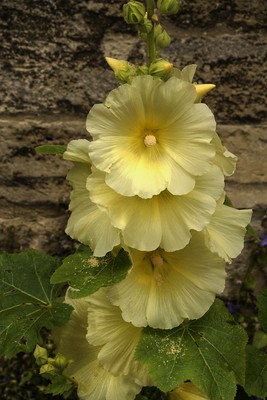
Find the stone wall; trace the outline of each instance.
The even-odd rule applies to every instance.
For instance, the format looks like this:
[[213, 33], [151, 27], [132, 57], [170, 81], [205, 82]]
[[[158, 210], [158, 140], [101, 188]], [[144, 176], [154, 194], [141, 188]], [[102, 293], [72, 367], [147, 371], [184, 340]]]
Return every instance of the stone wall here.
[[[0, 185], [0, 250], [20, 251], [28, 247], [38, 248], [54, 255], [64, 255], [71, 251], [73, 243], [64, 233], [68, 213], [67, 209], [70, 190], [65, 180], [69, 164], [56, 156], [35, 155], [34, 147], [43, 143], [64, 144], [74, 138], [86, 138], [85, 121], [87, 113], [94, 103], [103, 101], [107, 93], [117, 85], [112, 73], [107, 67], [104, 56], [126, 59], [138, 63], [144, 63], [144, 45], [136, 38], [135, 29], [126, 25], [121, 16], [122, 0], [101, 1], [91, 0], [2, 0], [0, 7], [1, 56], [0, 127], [1, 144]], [[164, 24], [172, 37], [172, 44], [163, 54], [179, 67], [192, 63], [198, 63], [197, 81], [215, 83], [217, 87], [205, 100], [215, 114], [218, 124], [218, 130], [226, 146], [239, 157], [237, 173], [226, 181], [228, 193], [236, 208], [254, 208], [253, 225], [260, 231], [260, 222], [267, 210], [267, 155], [266, 86], [267, 66], [266, 61], [267, 45], [266, 34], [267, 4], [265, 0], [219, 0], [215, 2], [207, 0], [181, 0], [180, 13], [164, 20]], [[244, 257], [235, 262], [242, 274], [244, 267]]]

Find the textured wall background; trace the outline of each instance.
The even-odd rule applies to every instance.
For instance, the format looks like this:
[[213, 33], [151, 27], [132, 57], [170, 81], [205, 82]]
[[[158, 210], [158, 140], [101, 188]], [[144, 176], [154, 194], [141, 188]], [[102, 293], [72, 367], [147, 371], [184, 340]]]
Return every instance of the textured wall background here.
[[[95, 103], [103, 101], [107, 93], [117, 85], [112, 73], [107, 67], [104, 56], [116, 57], [144, 64], [144, 45], [137, 39], [134, 28], [125, 25], [121, 15], [122, 0], [101, 1], [91, 0], [2, 0], [0, 6], [0, 70], [0, 132], [1, 137], [0, 192], [0, 249], [12, 252], [31, 247], [41, 249], [55, 255], [68, 254], [74, 243], [63, 233], [68, 215], [67, 208], [70, 189], [65, 180], [69, 164], [58, 157], [38, 155], [33, 150], [35, 146], [46, 143], [63, 144], [74, 138], [88, 137], [85, 127], [85, 118], [91, 106]], [[218, 0], [214, 2], [207, 0], [181, 0], [180, 13], [165, 20], [165, 25], [172, 37], [171, 46], [163, 53], [180, 68], [192, 62], [198, 64], [197, 81], [215, 83], [217, 88], [205, 99], [217, 118], [219, 132], [226, 146], [239, 157], [237, 173], [226, 181], [228, 194], [237, 208], [254, 208], [253, 225], [260, 231], [260, 222], [267, 209], [267, 124], [266, 115], [267, 37], [266, 33], [267, 5], [266, 0]], [[244, 270], [245, 251], [232, 270], [232, 279], [238, 280]]]

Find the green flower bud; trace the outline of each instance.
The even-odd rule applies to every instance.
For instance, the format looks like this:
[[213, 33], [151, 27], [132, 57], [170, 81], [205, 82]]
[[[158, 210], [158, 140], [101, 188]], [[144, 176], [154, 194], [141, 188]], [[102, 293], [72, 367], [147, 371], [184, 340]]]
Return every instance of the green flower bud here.
[[41, 366], [42, 365], [46, 364], [48, 359], [47, 349], [42, 347], [38, 345], [36, 345], [33, 355], [34, 355], [37, 365]]
[[122, 83], [129, 83], [132, 81], [133, 77], [137, 75], [137, 70], [138, 68], [133, 64], [129, 62], [122, 60], [118, 60], [110, 57], [106, 57], [106, 60], [111, 69], [115, 72], [115, 77]]
[[123, 15], [126, 22], [126, 23], [131, 24], [138, 24], [142, 22], [144, 18], [145, 14], [145, 9], [144, 5], [141, 2], [132, 0], [127, 3], [123, 5]]
[[40, 374], [46, 374], [47, 376], [51, 375], [55, 375], [59, 372], [58, 371], [51, 363], [47, 363], [49, 364], [42, 365], [40, 369]]
[[173, 68], [173, 64], [172, 64], [167, 60], [161, 58], [161, 59], [154, 60], [151, 64], [149, 68], [149, 74], [153, 76], [157, 76], [164, 80], [165, 82], [171, 75], [171, 73]]
[[167, 32], [163, 28], [160, 24], [157, 24], [155, 27], [154, 31], [155, 37], [155, 42], [158, 47], [163, 48], [169, 46], [171, 39]]
[[179, 0], [158, 0], [157, 3], [157, 8], [160, 14], [163, 15], [172, 15], [177, 13], [179, 9]]
[[62, 371], [69, 365], [70, 361], [64, 356], [59, 353], [58, 353], [55, 358], [52, 364], [53, 364], [53, 366], [61, 371]]

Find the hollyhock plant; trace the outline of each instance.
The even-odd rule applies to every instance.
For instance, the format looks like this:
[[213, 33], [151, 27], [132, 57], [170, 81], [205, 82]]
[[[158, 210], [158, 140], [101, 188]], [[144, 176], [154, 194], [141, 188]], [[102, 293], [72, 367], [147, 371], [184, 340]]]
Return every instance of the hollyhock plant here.
[[[146, 398], [146, 388], [155, 386], [161, 397], [170, 400], [235, 400], [238, 384], [250, 395], [267, 396], [267, 385], [255, 389], [255, 380], [264, 381], [267, 360], [259, 349], [247, 344], [248, 337], [216, 295], [223, 295], [226, 279], [225, 266], [242, 252], [247, 227], [251, 218], [251, 210], [240, 210], [231, 206], [225, 190], [225, 177], [233, 175], [238, 158], [224, 146], [217, 132], [215, 118], [209, 107], [201, 100], [216, 85], [194, 82], [196, 64], [191, 64], [180, 70], [160, 55], [160, 49], [170, 44], [170, 37], [161, 24], [161, 15], [169, 15], [179, 10], [178, 0], [146, 1], [146, 6], [139, 1], [131, 0], [123, 8], [126, 22], [137, 25], [140, 37], [147, 43], [147, 65], [137, 66], [125, 60], [105, 58], [121, 84], [108, 94], [104, 102], [93, 106], [85, 120], [89, 138], [72, 140], [67, 146], [41, 146], [40, 153], [59, 154], [72, 163], [67, 179], [72, 189], [66, 233], [81, 244], [74, 253], [61, 260], [31, 251], [22, 255], [22, 261], [16, 264], [17, 257], [0, 256], [1, 311], [0, 351], [7, 357], [23, 350], [30, 351], [38, 344], [34, 353], [41, 374], [51, 380], [46, 392], [69, 398], [74, 382], [80, 400], [134, 400]], [[55, 346], [54, 357], [38, 343], [42, 327], [51, 331]], [[266, 324], [266, 292], [262, 292], [257, 305], [259, 312], [257, 323], [265, 336]], [[266, 238], [262, 236], [261, 246], [266, 246]], [[255, 369], [249, 367], [256, 358]]]

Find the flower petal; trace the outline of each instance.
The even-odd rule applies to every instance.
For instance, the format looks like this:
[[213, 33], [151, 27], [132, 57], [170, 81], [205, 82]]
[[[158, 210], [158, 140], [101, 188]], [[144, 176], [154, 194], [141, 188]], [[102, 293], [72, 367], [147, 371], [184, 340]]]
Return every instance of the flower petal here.
[[114, 375], [128, 375], [135, 379], [142, 385], [150, 385], [151, 383], [146, 366], [142, 365], [134, 360], [135, 349], [140, 339], [141, 333], [141, 328], [136, 327], [122, 319], [120, 308], [112, 305], [106, 296], [108, 288], [103, 288], [87, 299], [89, 305], [88, 312], [88, 329], [87, 338], [88, 342], [96, 346], [102, 345], [102, 347], [98, 355], [98, 360], [105, 369]]
[[69, 359], [73, 361], [64, 372], [68, 376], [74, 377], [78, 384], [78, 394], [80, 399], [85, 400], [133, 400], [136, 394], [140, 392], [141, 386], [133, 381], [130, 377], [122, 376], [116, 377], [104, 369], [100, 364], [97, 358], [100, 348], [90, 345], [86, 339], [87, 325], [87, 320], [88, 316], [87, 312], [88, 306], [87, 300], [89, 297], [75, 300], [70, 298], [66, 295], [66, 302], [70, 304], [74, 307], [71, 317], [67, 324], [60, 328], [56, 328], [52, 333], [57, 345], [57, 351]]
[[223, 172], [225, 176], [231, 176], [235, 171], [237, 160], [237, 156], [235, 156], [232, 152], [228, 151], [226, 147], [222, 145], [221, 141], [219, 137], [216, 133], [212, 140], [212, 142], [215, 146], [216, 150], [216, 154], [214, 159], [213, 162], [220, 167]]
[[91, 164], [91, 161], [89, 155], [89, 141], [85, 139], [76, 139], [78, 140], [73, 140], [69, 142], [66, 150], [63, 155], [63, 158], [67, 160], [75, 162], [79, 162]]
[[167, 251], [173, 251], [181, 249], [187, 245], [191, 237], [191, 229], [199, 231], [203, 229], [210, 221], [211, 217], [215, 210], [216, 206], [216, 200], [223, 191], [223, 177], [220, 169], [215, 166], [205, 176], [197, 178], [195, 189], [188, 194], [183, 196], [174, 196], [167, 191], [161, 192], [158, 196], [154, 196], [150, 199], [143, 199], [137, 196], [129, 197], [122, 196], [111, 189], [104, 181], [105, 175], [95, 169], [88, 179], [87, 186], [92, 201], [99, 206], [105, 208], [110, 218], [111, 224], [122, 231], [123, 241], [128, 246], [142, 251], [144, 250], [149, 251], [161, 247]]
[[67, 178], [70, 182], [73, 188], [69, 208], [72, 212], [66, 228], [66, 233], [73, 238], [78, 240], [83, 243], [90, 246], [94, 251], [94, 256], [103, 256], [115, 246], [120, 243], [119, 230], [113, 227], [106, 212], [102, 210], [90, 201], [89, 194], [86, 188], [86, 182], [91, 170], [90, 166], [78, 162], [69, 172]]
[[206, 243], [210, 250], [216, 253], [230, 263], [231, 259], [237, 257], [243, 249], [244, 243], [244, 238], [246, 231], [246, 227], [251, 220], [252, 210], [240, 210], [220, 204], [219, 203], [212, 217], [210, 224], [208, 225], [203, 233], [205, 237]]
[[122, 311], [122, 317], [137, 326], [144, 326], [148, 325], [154, 328], [169, 329], [179, 325], [186, 319], [193, 319], [200, 318], [211, 306], [217, 293], [221, 293], [224, 289], [225, 277], [224, 261], [206, 248], [203, 238], [200, 234], [195, 233], [190, 242], [183, 250], [172, 252], [166, 252], [160, 249], [152, 253], [146, 253], [132, 250], [133, 267], [125, 279], [114, 286], [109, 288], [108, 295], [112, 303], [120, 307]]
[[171, 392], [168, 393], [168, 400], [210, 400], [191, 382], [187, 382], [182, 384], [176, 389]]

